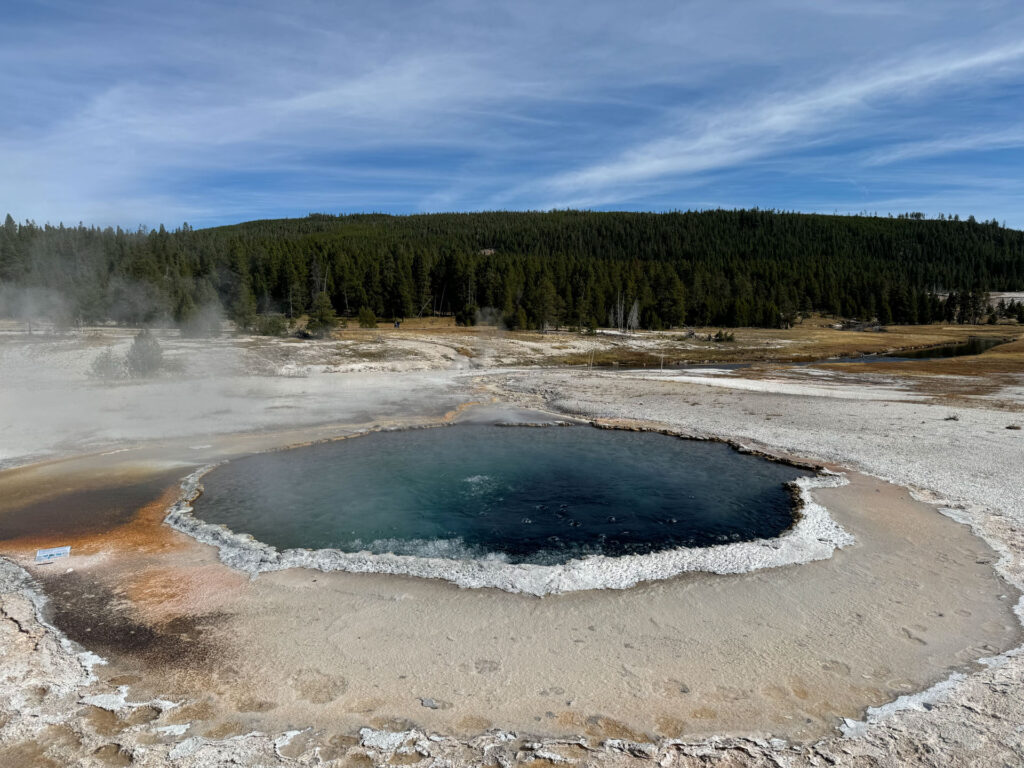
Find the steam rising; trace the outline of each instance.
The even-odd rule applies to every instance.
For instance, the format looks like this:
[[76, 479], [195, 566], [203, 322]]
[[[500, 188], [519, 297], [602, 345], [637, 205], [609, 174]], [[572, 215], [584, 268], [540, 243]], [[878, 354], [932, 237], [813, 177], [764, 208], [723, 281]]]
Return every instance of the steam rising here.
[[[322, 373], [346, 346], [347, 342], [304, 342], [254, 337], [187, 338], [175, 329], [153, 329], [163, 354], [161, 370], [142, 378], [115, 377], [113, 381], [95, 375], [96, 361], [104, 355], [124, 361], [139, 329], [117, 327], [72, 329], [33, 324], [30, 336], [27, 321], [0, 321], [0, 466], [23, 464], [35, 458], [97, 450], [144, 440], [185, 438], [328, 423], [365, 423], [393, 417], [440, 417], [459, 400], [451, 389], [457, 371], [409, 372], [398, 378], [383, 372]], [[308, 371], [303, 377], [288, 375], [296, 370]]]

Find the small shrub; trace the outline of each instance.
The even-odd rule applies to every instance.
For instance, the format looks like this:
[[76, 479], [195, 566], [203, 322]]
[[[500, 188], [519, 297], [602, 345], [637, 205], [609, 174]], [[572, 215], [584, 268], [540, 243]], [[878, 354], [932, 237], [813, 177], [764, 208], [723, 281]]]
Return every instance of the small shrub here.
[[107, 381], [117, 380], [123, 378], [126, 374], [125, 359], [115, 354], [112, 349], [108, 348], [101, 353], [93, 362], [91, 366], [91, 374], [95, 377]]
[[473, 326], [477, 325], [479, 309], [476, 305], [470, 304], [455, 314], [456, 325], [463, 326]]
[[377, 328], [377, 320], [375, 314], [370, 308], [364, 306], [359, 309], [358, 318], [359, 326], [362, 328]]
[[129, 375], [133, 377], [145, 377], [155, 374], [160, 368], [162, 364], [162, 350], [157, 340], [148, 329], [143, 329], [136, 336], [126, 358], [126, 365]]
[[288, 323], [285, 317], [280, 314], [262, 314], [257, 317], [255, 325], [255, 333], [259, 335], [270, 336], [283, 336], [288, 330]]

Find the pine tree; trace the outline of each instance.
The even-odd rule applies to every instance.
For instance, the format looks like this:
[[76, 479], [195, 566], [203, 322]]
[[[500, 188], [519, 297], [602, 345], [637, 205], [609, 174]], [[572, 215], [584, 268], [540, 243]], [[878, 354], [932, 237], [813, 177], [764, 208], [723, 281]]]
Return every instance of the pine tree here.
[[231, 318], [240, 330], [249, 330], [254, 326], [257, 316], [257, 307], [256, 300], [248, 279], [242, 279], [238, 286], [235, 300], [231, 308]]
[[358, 315], [359, 325], [362, 328], [377, 328], [377, 319], [375, 313], [366, 305], [360, 307]]
[[556, 309], [556, 302], [557, 296], [553, 285], [549, 277], [544, 277], [537, 287], [533, 303], [535, 310], [536, 325], [539, 330], [546, 331], [549, 324], [557, 324]]
[[336, 312], [326, 291], [321, 291], [315, 297], [310, 311], [306, 329], [309, 334], [317, 338], [328, 336], [338, 323]]
[[[198, 294], [208, 284], [241, 328], [251, 327], [255, 313], [301, 316], [322, 291], [347, 317], [363, 305], [378, 315], [412, 316], [435, 311], [468, 319], [476, 306], [498, 310], [514, 325], [521, 307], [529, 325], [545, 324], [549, 314], [574, 323], [605, 322], [621, 296], [623, 326], [633, 302], [638, 300], [640, 326], [655, 329], [687, 322], [711, 327], [781, 321], [767, 306], [843, 316], [872, 317], [886, 299], [896, 322], [967, 321], [988, 317], [961, 301], [969, 292], [1024, 290], [1024, 232], [950, 216], [939, 222], [915, 215], [889, 219], [722, 210], [663, 214], [557, 211], [548, 213], [504, 212], [410, 216], [356, 215], [254, 222], [205, 230], [121, 230], [18, 224], [8, 215], [0, 229], [0, 279], [6, 284], [43, 288], [59, 293], [75, 319], [142, 323], [201, 314], [208, 302]], [[955, 289], [946, 302], [935, 295], [937, 285]]]

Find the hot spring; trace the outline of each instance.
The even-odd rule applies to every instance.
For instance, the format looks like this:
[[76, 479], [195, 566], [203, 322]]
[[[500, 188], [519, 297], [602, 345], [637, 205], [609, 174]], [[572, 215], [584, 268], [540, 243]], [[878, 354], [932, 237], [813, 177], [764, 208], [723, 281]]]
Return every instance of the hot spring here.
[[205, 475], [203, 495], [195, 502], [194, 517], [248, 535], [279, 550], [307, 549], [458, 560], [477, 559], [506, 563], [551, 566], [590, 556], [619, 557], [777, 537], [794, 523], [794, 504], [787, 484], [811, 472], [737, 451], [724, 443], [683, 439], [655, 433], [575, 427], [519, 427], [460, 424], [454, 427], [371, 433], [351, 439], [238, 459]]

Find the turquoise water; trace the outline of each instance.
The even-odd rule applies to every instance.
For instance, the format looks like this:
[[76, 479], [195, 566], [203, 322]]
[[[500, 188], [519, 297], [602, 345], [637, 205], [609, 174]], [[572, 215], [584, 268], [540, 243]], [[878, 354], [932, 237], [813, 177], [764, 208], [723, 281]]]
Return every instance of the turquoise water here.
[[204, 478], [205, 491], [195, 504], [195, 517], [219, 523], [281, 549], [305, 547], [457, 558], [496, 556], [513, 563], [555, 564], [593, 553], [614, 556], [777, 536], [793, 522], [792, 501], [785, 484], [810, 472], [736, 451], [723, 443], [679, 439], [661, 434], [577, 427], [510, 427], [462, 424], [455, 427], [376, 433], [327, 444], [241, 458], [215, 470]]

